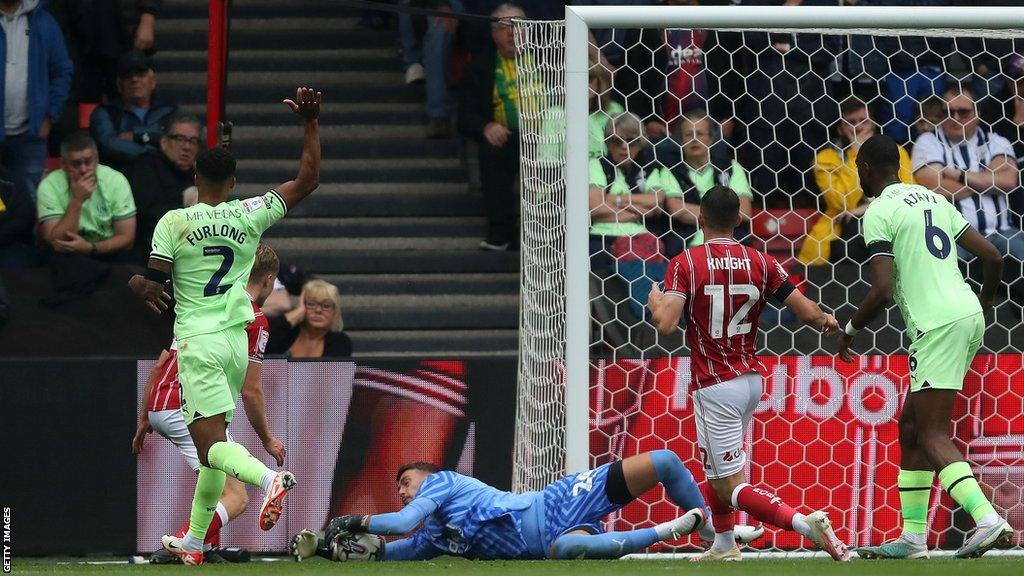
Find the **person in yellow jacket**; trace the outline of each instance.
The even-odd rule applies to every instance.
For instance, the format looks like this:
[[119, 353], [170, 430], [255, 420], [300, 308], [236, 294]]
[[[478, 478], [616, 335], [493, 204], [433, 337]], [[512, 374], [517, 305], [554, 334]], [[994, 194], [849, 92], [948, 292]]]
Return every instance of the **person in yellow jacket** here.
[[[837, 127], [840, 142], [818, 152], [813, 169], [815, 180], [825, 202], [825, 210], [815, 223], [802, 244], [798, 257], [799, 261], [806, 265], [824, 265], [830, 262], [831, 243], [841, 237], [843, 225], [850, 220], [861, 217], [867, 208], [868, 203], [860, 186], [855, 162], [860, 145], [877, 133], [877, 127], [869, 118], [867, 106], [860, 100], [852, 97], [843, 101], [840, 106], [841, 119]], [[899, 150], [900, 164], [899, 175], [901, 182], [915, 184], [911, 168], [910, 158], [906, 150], [900, 145]]]

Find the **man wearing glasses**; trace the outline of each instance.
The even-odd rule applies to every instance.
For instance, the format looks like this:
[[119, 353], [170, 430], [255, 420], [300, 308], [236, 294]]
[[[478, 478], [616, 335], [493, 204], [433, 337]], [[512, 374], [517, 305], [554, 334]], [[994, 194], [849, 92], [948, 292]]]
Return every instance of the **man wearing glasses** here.
[[126, 174], [130, 183], [138, 214], [137, 250], [141, 259], [148, 261], [148, 253], [154, 228], [161, 217], [171, 210], [189, 206], [197, 202], [197, 192], [193, 182], [195, 159], [201, 147], [201, 122], [194, 116], [177, 114], [169, 117], [165, 134], [159, 140], [159, 150], [148, 151], [135, 161]]
[[[971, 226], [975, 228], [1003, 254], [1014, 257], [1005, 268], [1005, 276], [1016, 301], [1020, 302], [1024, 296], [1024, 281], [1020, 280], [1020, 262], [1024, 261], [1024, 233], [1010, 222], [1009, 195], [1019, 186], [1019, 172], [1013, 148], [1009, 141], [979, 122], [973, 93], [965, 86], [954, 86], [943, 94], [948, 114], [934, 132], [920, 135], [913, 146], [912, 163], [916, 182], [950, 198]], [[969, 261], [974, 257], [960, 249], [960, 258]], [[1007, 301], [1019, 316], [1021, 309], [1019, 304]]]

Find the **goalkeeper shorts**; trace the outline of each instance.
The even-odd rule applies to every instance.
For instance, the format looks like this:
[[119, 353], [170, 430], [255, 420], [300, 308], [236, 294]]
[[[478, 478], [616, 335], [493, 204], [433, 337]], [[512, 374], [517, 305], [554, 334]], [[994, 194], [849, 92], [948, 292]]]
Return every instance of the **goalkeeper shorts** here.
[[962, 390], [963, 382], [972, 361], [981, 344], [985, 327], [985, 320], [981, 312], [932, 329], [919, 336], [909, 347], [910, 393], [928, 389]]

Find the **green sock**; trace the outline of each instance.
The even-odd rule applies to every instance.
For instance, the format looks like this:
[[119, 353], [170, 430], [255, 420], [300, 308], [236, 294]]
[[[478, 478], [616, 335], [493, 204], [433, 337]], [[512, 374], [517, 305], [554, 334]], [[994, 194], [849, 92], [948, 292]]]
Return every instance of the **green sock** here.
[[251, 455], [244, 446], [236, 442], [216, 442], [208, 451], [208, 459], [210, 466], [231, 475], [245, 483], [256, 486], [262, 486], [262, 479], [269, 470], [263, 463]]
[[939, 477], [941, 485], [960, 506], [969, 513], [976, 522], [988, 514], [994, 514], [995, 510], [985, 495], [974, 477], [969, 464], [964, 461], [958, 461], [949, 465], [939, 472]]
[[200, 465], [189, 521], [189, 534], [201, 542], [204, 540], [225, 484], [226, 476], [222, 471]]
[[903, 521], [903, 531], [906, 533], [924, 535], [927, 531], [927, 519], [929, 507], [929, 501], [934, 475], [932, 471], [901, 470], [898, 475], [898, 485]]

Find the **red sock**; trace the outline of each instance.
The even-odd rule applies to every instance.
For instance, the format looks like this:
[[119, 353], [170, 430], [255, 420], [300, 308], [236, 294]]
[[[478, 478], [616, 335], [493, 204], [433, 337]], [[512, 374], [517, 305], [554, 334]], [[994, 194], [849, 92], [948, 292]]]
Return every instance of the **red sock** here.
[[749, 483], [740, 487], [735, 495], [737, 507], [756, 519], [787, 530], [793, 530], [793, 517], [797, 514], [796, 510], [789, 506], [773, 493], [765, 489], [752, 487]]
[[721, 533], [734, 530], [735, 525], [734, 509], [729, 504], [721, 501], [721, 500], [713, 489], [709, 489], [707, 502], [712, 512], [712, 521], [716, 533]]
[[[223, 525], [221, 517], [219, 513], [214, 513], [212, 520], [205, 537], [204, 543], [214, 547], [218, 547], [220, 543], [220, 531]], [[188, 533], [190, 526], [189, 522], [187, 520], [184, 525], [177, 533], [177, 538], [182, 538]]]

